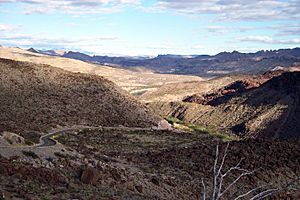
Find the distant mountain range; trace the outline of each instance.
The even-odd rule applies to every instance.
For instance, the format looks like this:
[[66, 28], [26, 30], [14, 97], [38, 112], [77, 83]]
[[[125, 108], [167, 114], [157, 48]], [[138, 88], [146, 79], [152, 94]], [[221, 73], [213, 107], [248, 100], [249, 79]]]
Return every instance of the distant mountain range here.
[[76, 59], [87, 62], [124, 68], [144, 67], [152, 70], [158, 73], [177, 74], [208, 76], [215, 76], [227, 74], [254, 74], [271, 70], [278, 66], [285, 67], [289, 67], [295, 65], [299, 65], [300, 61], [300, 48], [263, 51], [259, 51], [255, 53], [241, 53], [237, 51], [229, 52], [222, 52], [216, 55], [211, 56], [209, 55], [195, 55], [187, 56], [166, 54], [168, 55], [160, 55], [154, 58], [148, 57], [125, 57], [91, 56], [83, 53], [70, 51], [68, 52], [60, 52], [49, 50], [44, 51], [31, 48], [29, 51], [53, 56], [60, 56], [68, 58]]
[[38, 53], [51, 56], [63, 56], [66, 52], [62, 50], [39, 50], [32, 48], [31, 48], [27, 50], [34, 53]]

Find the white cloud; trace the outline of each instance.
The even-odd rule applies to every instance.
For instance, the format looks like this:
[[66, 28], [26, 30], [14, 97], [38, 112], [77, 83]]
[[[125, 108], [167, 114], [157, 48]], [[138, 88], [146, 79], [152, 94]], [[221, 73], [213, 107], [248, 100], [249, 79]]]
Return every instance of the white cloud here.
[[266, 43], [264, 44], [278, 44], [295, 45], [300, 45], [300, 40], [299, 38], [289, 39], [275, 39], [271, 37], [267, 36], [244, 36], [246, 37], [241, 37], [237, 38], [238, 41], [245, 42]]
[[234, 31], [237, 32], [235, 31], [241, 32], [245, 32], [247, 31], [256, 29], [255, 27], [245, 26], [240, 26], [236, 27], [232, 26], [208, 26], [204, 28], [206, 29], [206, 30], [212, 33], [216, 33], [221, 34], [230, 32]]
[[2, 32], [11, 31], [15, 29], [16, 29], [16, 27], [11, 25], [4, 24], [0, 24], [0, 31]]
[[152, 45], [145, 47], [148, 49], [163, 50], [170, 50], [175, 48], [173, 45], [169, 44], [159, 44], [157, 45]]
[[291, 35], [300, 36], [300, 24], [286, 24], [278, 27], [274, 27], [278, 30], [280, 30], [279, 33], [279, 35], [284, 36]]
[[200, 44], [197, 44], [193, 46], [190, 48], [196, 50], [202, 49], [200, 50], [204, 49], [204, 46]]
[[156, 8], [162, 10], [173, 10], [180, 13], [190, 14], [194, 15], [203, 14], [215, 14], [218, 20], [229, 21], [237, 21], [246, 20], [261, 21], [279, 19], [299, 19], [300, 1], [298, 0], [290, 0], [286, 1], [276, 0], [242, 0], [244, 1], [236, 0], [187, 0], [183, 1], [179, 0], [158, 0], [158, 3], [156, 4]]
[[51, 48], [66, 49], [70, 48], [71, 49], [75, 48], [88, 47], [97, 47], [101, 46], [105, 43], [110, 43], [115, 41], [119, 41], [119, 37], [105, 36], [98, 36], [94, 37], [90, 36], [86, 36], [75, 38], [68, 38], [46, 37], [41, 37], [40, 35], [36, 34], [33, 35], [29, 34], [18, 34], [4, 33], [0, 33], [0, 43], [4, 45], [11, 46], [27, 47], [46, 48]]
[[157, 0], [154, 6], [143, 7], [142, 0], [63, 0], [0, 0], [0, 3], [21, 3], [26, 6], [24, 8], [24, 13], [28, 14], [37, 13], [47, 13], [53, 11], [59, 11], [71, 14], [80, 14], [109, 13], [121, 11], [126, 6], [133, 6], [142, 10], [155, 12], [164, 11], [172, 11], [183, 14], [195, 15], [208, 14], [213, 14], [212, 18], [219, 21], [241, 21], [246, 20], [257, 21], [276, 20], [280, 19], [289, 20], [299, 20], [300, 16], [300, 0], [288, 0], [284, 1], [280, 0], [203, 0]]
[[140, 0], [84, 0], [86, 1], [78, 0], [46, 0], [48, 1], [42, 0], [0, 0], [0, 4], [3, 3], [21, 3], [25, 5], [25, 11], [24, 13], [28, 14], [37, 13], [41, 14], [46, 13], [53, 11], [60, 11], [65, 13], [76, 14], [99, 13], [109, 13], [119, 11], [123, 7], [128, 5], [135, 6], [140, 5]]

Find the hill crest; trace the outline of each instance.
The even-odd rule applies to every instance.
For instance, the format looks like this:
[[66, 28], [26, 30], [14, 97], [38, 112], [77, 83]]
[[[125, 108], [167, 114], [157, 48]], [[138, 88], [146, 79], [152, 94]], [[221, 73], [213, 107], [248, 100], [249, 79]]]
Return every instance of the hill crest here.
[[33, 131], [46, 131], [57, 126], [87, 125], [92, 126], [117, 126], [119, 125], [136, 127], [151, 127], [157, 125], [160, 120], [160, 118], [153, 114], [142, 104], [122, 90], [112, 82], [96, 75], [91, 75], [79, 73], [73, 73], [57, 68], [46, 65], [39, 65], [26, 62], [22, 62], [5, 59], [0, 59], [0, 127], [0, 131], [9, 131], [19, 133], [27, 133]]

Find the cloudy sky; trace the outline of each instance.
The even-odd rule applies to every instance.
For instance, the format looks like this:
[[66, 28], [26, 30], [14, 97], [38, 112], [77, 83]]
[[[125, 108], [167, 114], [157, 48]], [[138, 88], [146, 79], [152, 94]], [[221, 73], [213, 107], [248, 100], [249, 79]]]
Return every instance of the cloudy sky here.
[[223, 51], [230, 51], [237, 50], [243, 52], [251, 52], [263, 49], [291, 48], [300, 46], [300, 0], [146, 0], [38, 0], [0, 0], [0, 45], [7, 46], [18, 46], [23, 48], [56, 49], [74, 50], [107, 55], [145, 55], [170, 54], [213, 54]]

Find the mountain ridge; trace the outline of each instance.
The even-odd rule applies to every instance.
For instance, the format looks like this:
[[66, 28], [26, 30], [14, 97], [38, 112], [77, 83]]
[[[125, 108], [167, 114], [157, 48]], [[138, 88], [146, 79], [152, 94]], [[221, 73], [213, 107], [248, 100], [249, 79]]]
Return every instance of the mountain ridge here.
[[240, 73], [253, 74], [271, 70], [276, 67], [280, 66], [285, 67], [289, 67], [300, 62], [300, 48], [295, 48], [291, 49], [268, 50], [264, 52], [264, 50], [253, 53], [241, 53], [237, 51], [229, 52], [222, 52], [212, 56], [208, 55], [195, 55], [191, 56], [175, 55], [168, 54], [164, 55], [158, 55], [157, 57], [144, 59], [136, 59], [128, 57], [120, 57], [98, 56], [97, 55], [91, 56], [78, 52], [74, 52], [70, 51], [63, 55], [63, 57], [78, 59], [83, 61], [101, 64], [118, 66], [124, 68], [131, 68], [143, 66], [152, 70], [158, 73], [183, 74], [209, 76], [213, 76], [232, 73], [236, 74]]

